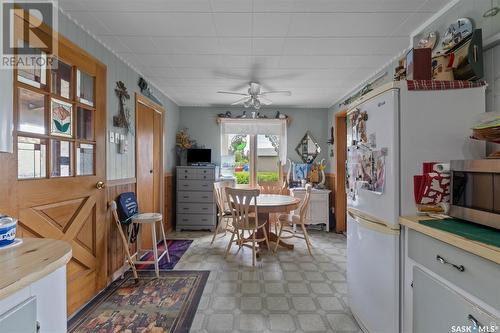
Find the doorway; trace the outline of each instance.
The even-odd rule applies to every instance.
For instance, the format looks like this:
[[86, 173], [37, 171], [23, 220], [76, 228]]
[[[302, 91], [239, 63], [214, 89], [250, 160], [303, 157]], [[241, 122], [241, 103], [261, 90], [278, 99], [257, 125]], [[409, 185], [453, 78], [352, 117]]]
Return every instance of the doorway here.
[[[20, 237], [54, 238], [66, 241], [72, 246], [72, 257], [67, 266], [67, 314], [71, 315], [106, 286], [107, 265], [105, 227], [106, 206], [105, 202], [106, 156], [105, 138], [106, 130], [106, 66], [62, 36], [58, 36], [57, 68], [40, 67], [34, 72], [21, 69], [14, 70], [14, 154], [3, 154], [0, 158], [0, 172], [7, 175], [8, 189], [1, 190], [9, 193], [8, 211], [19, 219], [18, 232]], [[50, 28], [43, 25], [37, 28], [41, 34], [50, 35]]]
[[[136, 159], [137, 199], [141, 212], [156, 212], [163, 213], [163, 190], [164, 186], [163, 153], [163, 124], [164, 110], [161, 106], [136, 93]], [[152, 245], [152, 240], [150, 226], [145, 225], [142, 231], [142, 248], [150, 248]]]
[[337, 233], [346, 233], [347, 204], [346, 187], [346, 174], [345, 165], [347, 157], [347, 111], [343, 110], [335, 114], [335, 131], [334, 135], [335, 149], [335, 163], [336, 167], [335, 188], [335, 212], [336, 224], [335, 228]]

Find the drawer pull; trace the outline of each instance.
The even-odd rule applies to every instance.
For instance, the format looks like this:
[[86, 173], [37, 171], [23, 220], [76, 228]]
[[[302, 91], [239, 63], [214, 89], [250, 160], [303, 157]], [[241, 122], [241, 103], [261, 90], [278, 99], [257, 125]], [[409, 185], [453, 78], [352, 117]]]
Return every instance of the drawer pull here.
[[202, 196], [203, 199], [208, 199], [208, 196]]
[[190, 197], [188, 196], [183, 196], [184, 199], [188, 199]]
[[476, 330], [483, 325], [480, 324], [480, 323], [473, 315], [469, 314], [468, 317], [468, 321], [470, 321]]
[[465, 269], [466, 268], [462, 265], [456, 265], [452, 263], [449, 262], [445, 259], [439, 255], [437, 255], [436, 258], [436, 260], [443, 264], [450, 265], [457, 269], [458, 271], [463, 272]]

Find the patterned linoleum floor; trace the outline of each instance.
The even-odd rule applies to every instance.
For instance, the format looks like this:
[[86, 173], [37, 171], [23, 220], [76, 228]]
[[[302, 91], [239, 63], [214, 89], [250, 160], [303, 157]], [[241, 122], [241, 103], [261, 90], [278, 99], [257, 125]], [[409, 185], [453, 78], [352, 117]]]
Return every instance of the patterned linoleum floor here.
[[190, 332], [202, 333], [223, 332], [361, 332], [350, 312], [347, 304], [346, 265], [346, 241], [345, 236], [329, 233], [311, 231], [310, 235], [313, 246], [314, 258], [308, 255], [304, 241], [299, 239], [287, 240], [296, 245], [293, 251], [281, 250], [275, 255], [265, 253], [254, 269], [251, 264], [251, 249], [245, 247], [237, 256], [235, 246], [226, 261], [223, 257], [230, 236], [220, 237], [210, 246], [211, 234], [200, 232], [185, 232], [169, 234], [169, 238], [187, 238], [196, 239], [174, 269], [181, 270], [210, 270], [211, 272]]

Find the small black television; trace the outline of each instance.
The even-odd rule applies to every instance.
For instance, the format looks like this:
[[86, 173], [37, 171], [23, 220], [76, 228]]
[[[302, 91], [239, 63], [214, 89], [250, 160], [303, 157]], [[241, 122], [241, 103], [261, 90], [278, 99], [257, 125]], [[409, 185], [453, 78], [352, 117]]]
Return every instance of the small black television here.
[[198, 164], [211, 163], [211, 149], [188, 149], [187, 152], [187, 165]]

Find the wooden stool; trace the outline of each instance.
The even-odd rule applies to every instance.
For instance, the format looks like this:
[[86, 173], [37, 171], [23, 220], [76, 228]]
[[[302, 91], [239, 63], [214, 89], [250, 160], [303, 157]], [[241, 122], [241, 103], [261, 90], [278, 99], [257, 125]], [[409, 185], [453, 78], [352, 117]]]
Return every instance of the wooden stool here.
[[[137, 235], [137, 251], [132, 257], [136, 259], [133, 261], [135, 265], [140, 264], [154, 264], [155, 268], [156, 276], [159, 277], [159, 262], [166, 254], [168, 262], [170, 262], [170, 258], [164, 230], [162, 214], [158, 213], [141, 213], [143, 214], [138, 214], [132, 217], [132, 221], [131, 225], [138, 224], [139, 226], [139, 235]], [[151, 225], [153, 247], [152, 249], [154, 257], [154, 261], [149, 261], [137, 259], [138, 255], [145, 249], [141, 249], [142, 227], [144, 225]], [[163, 238], [165, 249], [158, 257], [157, 241], [156, 228], [156, 222], [160, 222], [160, 227]], [[128, 242], [130, 247], [130, 232]]]

